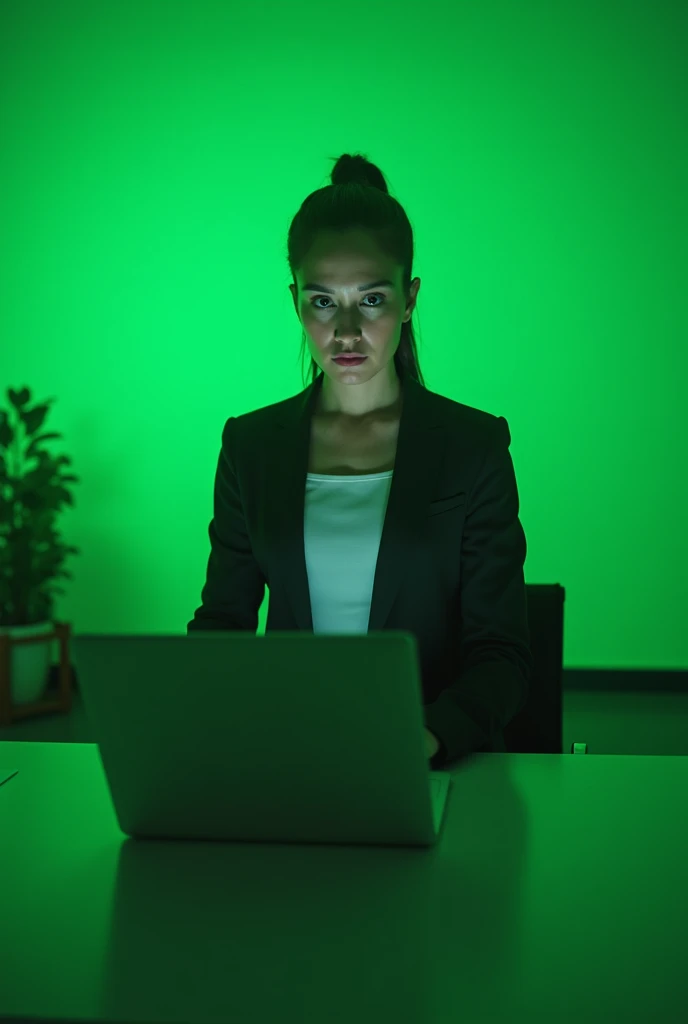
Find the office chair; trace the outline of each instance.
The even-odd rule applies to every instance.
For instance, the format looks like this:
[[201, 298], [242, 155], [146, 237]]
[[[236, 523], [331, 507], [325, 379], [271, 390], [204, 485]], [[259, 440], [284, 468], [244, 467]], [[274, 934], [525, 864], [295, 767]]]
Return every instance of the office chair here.
[[[563, 628], [565, 588], [558, 584], [546, 585], [526, 585], [531, 650], [534, 664], [526, 704], [503, 730], [506, 753], [562, 753]], [[573, 743], [571, 753], [587, 753], [586, 744]]]

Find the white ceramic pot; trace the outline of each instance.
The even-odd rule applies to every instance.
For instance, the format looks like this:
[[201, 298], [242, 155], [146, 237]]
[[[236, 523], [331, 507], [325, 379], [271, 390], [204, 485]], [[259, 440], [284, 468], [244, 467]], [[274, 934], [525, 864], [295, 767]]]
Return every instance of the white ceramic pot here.
[[[10, 664], [11, 698], [14, 705], [33, 702], [40, 699], [47, 685], [49, 667], [51, 663], [52, 649], [55, 641], [28, 645], [12, 646], [10, 650]], [[54, 626], [51, 621], [23, 626], [0, 627], [0, 634], [9, 635], [14, 638], [21, 638], [45, 635], [54, 632]]]

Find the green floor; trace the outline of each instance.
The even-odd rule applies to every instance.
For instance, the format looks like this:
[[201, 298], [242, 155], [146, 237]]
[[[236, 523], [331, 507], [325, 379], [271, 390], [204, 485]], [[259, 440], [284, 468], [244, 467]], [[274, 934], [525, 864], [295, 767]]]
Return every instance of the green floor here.
[[[564, 693], [563, 749], [568, 753], [573, 742], [586, 743], [589, 754], [617, 754], [688, 755], [688, 694], [676, 693], [642, 694], [595, 693], [574, 691]], [[0, 728], [0, 741], [67, 742], [95, 742], [80, 697], [77, 693], [70, 715], [54, 715], [25, 720]]]

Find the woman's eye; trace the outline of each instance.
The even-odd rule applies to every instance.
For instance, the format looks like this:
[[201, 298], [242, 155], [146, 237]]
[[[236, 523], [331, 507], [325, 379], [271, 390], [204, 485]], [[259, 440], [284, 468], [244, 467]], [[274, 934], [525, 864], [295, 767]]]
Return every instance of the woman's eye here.
[[[379, 293], [370, 293], [364, 297], [365, 299], [374, 298], [380, 298], [381, 302], [368, 307], [370, 308], [377, 308], [385, 302], [385, 296]], [[330, 301], [326, 296], [316, 296], [311, 301], [312, 305], [321, 300]], [[316, 309], [325, 309], [325, 306], [315, 306]]]

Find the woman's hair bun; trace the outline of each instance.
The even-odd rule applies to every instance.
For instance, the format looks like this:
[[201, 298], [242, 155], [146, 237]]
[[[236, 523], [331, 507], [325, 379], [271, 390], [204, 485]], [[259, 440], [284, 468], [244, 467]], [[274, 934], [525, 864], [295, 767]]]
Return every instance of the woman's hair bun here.
[[331, 181], [333, 185], [355, 183], [375, 187], [387, 193], [388, 191], [383, 175], [379, 169], [362, 155], [343, 154], [337, 160], [331, 174]]

